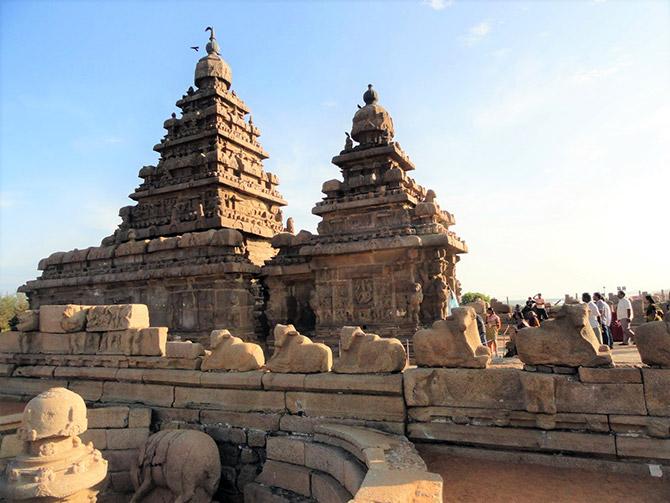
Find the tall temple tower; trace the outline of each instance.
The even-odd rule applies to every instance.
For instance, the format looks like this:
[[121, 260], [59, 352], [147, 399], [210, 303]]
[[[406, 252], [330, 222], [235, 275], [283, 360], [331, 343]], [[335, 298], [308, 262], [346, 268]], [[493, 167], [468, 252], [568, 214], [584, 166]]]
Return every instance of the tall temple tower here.
[[210, 33], [205, 56], [197, 62], [194, 83], [176, 104], [183, 112], [165, 121], [166, 136], [153, 148], [161, 155], [157, 166], [143, 166], [138, 174], [143, 181], [130, 196], [137, 204], [120, 209], [121, 223], [113, 235], [103, 239], [101, 246], [55, 253], [40, 261], [41, 276], [18, 289], [28, 294], [32, 309], [47, 304], [107, 304], [131, 302], [148, 304], [153, 326], [169, 326], [172, 333], [205, 340], [213, 328], [228, 328], [236, 336], [252, 339], [263, 333], [263, 294], [257, 281], [261, 265], [274, 254], [270, 238], [283, 229], [281, 206], [287, 204], [277, 191], [278, 177], [263, 170], [263, 162], [268, 156], [258, 142], [259, 130], [253, 123], [247, 107], [231, 88], [232, 71], [223, 59], [212, 28], [206, 28]]
[[253, 124], [249, 109], [231, 88], [232, 74], [230, 67], [220, 56], [220, 50], [212, 28], [208, 28], [210, 39], [206, 46], [207, 55], [197, 62], [194, 81], [197, 89], [189, 88], [187, 92], [176, 104], [182, 111], [181, 117], [174, 115], [163, 123], [167, 133], [154, 150], [160, 154], [158, 166], [143, 166], [138, 175], [144, 180], [130, 197], [138, 203], [134, 206], [128, 206], [120, 209], [121, 225], [107, 243], [174, 235], [209, 229], [227, 228], [239, 230], [244, 235], [251, 261], [260, 265], [273, 254], [269, 239], [283, 229], [281, 206], [285, 206], [286, 202], [276, 189], [278, 180], [276, 176], [263, 170], [263, 160], [269, 157], [259, 143], [260, 130]]
[[419, 326], [447, 316], [450, 297], [460, 298], [460, 283], [456, 280], [455, 267], [460, 255], [467, 252], [466, 244], [449, 229], [455, 222], [454, 215], [441, 209], [435, 199], [435, 193], [420, 186], [407, 174], [416, 168], [395, 140], [392, 117], [379, 103], [377, 92], [370, 85], [363, 96], [365, 105], [356, 112], [343, 150], [331, 161], [341, 170], [342, 180], [329, 180], [323, 184], [324, 198], [311, 211], [322, 218], [316, 236], [304, 231], [295, 236], [289, 233], [278, 234], [272, 242], [280, 251], [263, 269], [264, 280], [270, 290], [266, 313], [270, 322], [292, 323], [321, 337], [335, 337], [343, 325], [359, 325], [380, 335], [411, 336]]

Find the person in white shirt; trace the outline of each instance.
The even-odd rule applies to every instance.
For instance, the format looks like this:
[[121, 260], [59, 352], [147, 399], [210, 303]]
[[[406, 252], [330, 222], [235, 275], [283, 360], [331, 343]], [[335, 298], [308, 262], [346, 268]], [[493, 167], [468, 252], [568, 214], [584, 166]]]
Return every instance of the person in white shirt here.
[[598, 309], [596, 305], [593, 301], [589, 293], [582, 293], [582, 301], [587, 304], [588, 312], [588, 317], [590, 325], [594, 332], [598, 340], [602, 345], [602, 337], [600, 327], [600, 315]]
[[600, 293], [597, 292], [592, 295], [600, 314], [601, 320], [601, 327], [603, 339], [603, 343], [607, 345], [611, 348], [613, 347], [613, 341], [610, 327], [612, 319], [612, 313], [609, 304], [605, 301]]
[[617, 317], [621, 325], [623, 332], [623, 341], [620, 345], [629, 345], [629, 340], [634, 343], [634, 333], [631, 329], [630, 326], [633, 319], [633, 311], [631, 302], [626, 296], [625, 292], [620, 290], [617, 294], [618, 300], [616, 311]]

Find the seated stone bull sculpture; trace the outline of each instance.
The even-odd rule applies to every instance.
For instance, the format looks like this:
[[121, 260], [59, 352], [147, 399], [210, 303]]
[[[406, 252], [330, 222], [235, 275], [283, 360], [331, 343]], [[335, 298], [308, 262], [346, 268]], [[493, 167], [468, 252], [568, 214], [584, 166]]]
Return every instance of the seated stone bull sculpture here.
[[213, 330], [210, 335], [210, 343], [211, 351], [208, 351], [202, 362], [201, 371], [214, 370], [237, 371], [241, 372], [257, 370], [264, 366], [265, 360], [262, 349], [258, 344], [243, 342], [240, 338], [232, 336], [228, 330]]
[[600, 344], [588, 321], [588, 313], [586, 304], [565, 304], [557, 314], [556, 318], [545, 321], [540, 327], [522, 328], [515, 337], [516, 345], [519, 357], [524, 363], [531, 365], [556, 365], [574, 367], [582, 366], [589, 367], [613, 366], [612, 356], [608, 346]]
[[659, 366], [663, 368], [670, 368], [670, 322], [664, 321], [654, 321], [641, 324], [635, 331], [635, 342], [643, 363], [652, 366]]
[[130, 502], [139, 503], [143, 501], [185, 503], [210, 503], [219, 485], [221, 473], [219, 452], [216, 444], [211, 437], [201, 431], [181, 429], [179, 430], [164, 430], [150, 436], [139, 452], [138, 463], [131, 468], [131, 479], [136, 490]]
[[406, 364], [406, 352], [401, 342], [394, 338], [382, 338], [375, 334], [366, 334], [360, 327], [346, 326], [341, 329], [340, 340], [341, 357], [335, 362], [333, 371], [337, 373], [351, 374], [368, 373], [389, 373], [402, 371]]
[[413, 345], [417, 367], [426, 367], [487, 368], [491, 359], [491, 353], [489, 348], [482, 345], [477, 327], [475, 310], [471, 307], [461, 307], [452, 309], [452, 314], [444, 320], [438, 320], [434, 322], [431, 328], [419, 330], [413, 337]]
[[314, 343], [307, 337], [302, 335], [291, 325], [285, 325], [277, 324], [274, 329], [274, 352], [265, 367], [272, 372], [293, 373], [310, 373], [329, 372], [332, 367], [332, 353], [329, 347], [320, 343]]

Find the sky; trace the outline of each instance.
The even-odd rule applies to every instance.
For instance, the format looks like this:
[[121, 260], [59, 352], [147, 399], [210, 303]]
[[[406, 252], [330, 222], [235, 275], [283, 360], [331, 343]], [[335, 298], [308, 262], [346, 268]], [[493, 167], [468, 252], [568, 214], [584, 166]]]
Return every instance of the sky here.
[[297, 227], [315, 231], [318, 220], [311, 212], [324, 181], [340, 176], [330, 161], [340, 150], [367, 83], [372, 83], [394, 120], [396, 139], [417, 166], [411, 176], [422, 185], [435, 190], [441, 207], [456, 215], [455, 230], [470, 247], [456, 269], [465, 291], [481, 291], [500, 298], [519, 298], [541, 292], [547, 297], [626, 286], [629, 291], [670, 289], [668, 213], [670, 194], [670, 1], [475, 1], [186, 2], [0, 1], [0, 292], [9, 292], [38, 275], [37, 262], [53, 252], [97, 245], [119, 224], [118, 209], [131, 203], [127, 197], [139, 183], [138, 169], [159, 160], [152, 148], [164, 134], [162, 124], [176, 108], [175, 103], [191, 84], [198, 56], [189, 46], [206, 45], [205, 26], [214, 25], [223, 56], [233, 70], [233, 88], [250, 108], [269, 157], [264, 168], [280, 177], [280, 190], [289, 203], [283, 214], [294, 218]]

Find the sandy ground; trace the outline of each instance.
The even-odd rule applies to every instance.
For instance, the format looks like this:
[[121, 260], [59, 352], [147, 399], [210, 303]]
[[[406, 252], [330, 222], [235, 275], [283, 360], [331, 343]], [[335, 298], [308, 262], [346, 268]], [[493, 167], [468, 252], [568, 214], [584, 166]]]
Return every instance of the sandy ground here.
[[597, 472], [580, 469], [560, 468], [529, 464], [518, 464], [507, 462], [485, 460], [440, 454], [418, 444], [419, 451], [431, 472], [439, 473], [444, 479], [444, 502], [464, 503], [473, 502], [500, 503], [504, 502], [525, 503], [578, 503], [582, 502], [595, 503], [670, 503], [670, 480], [619, 474]]

